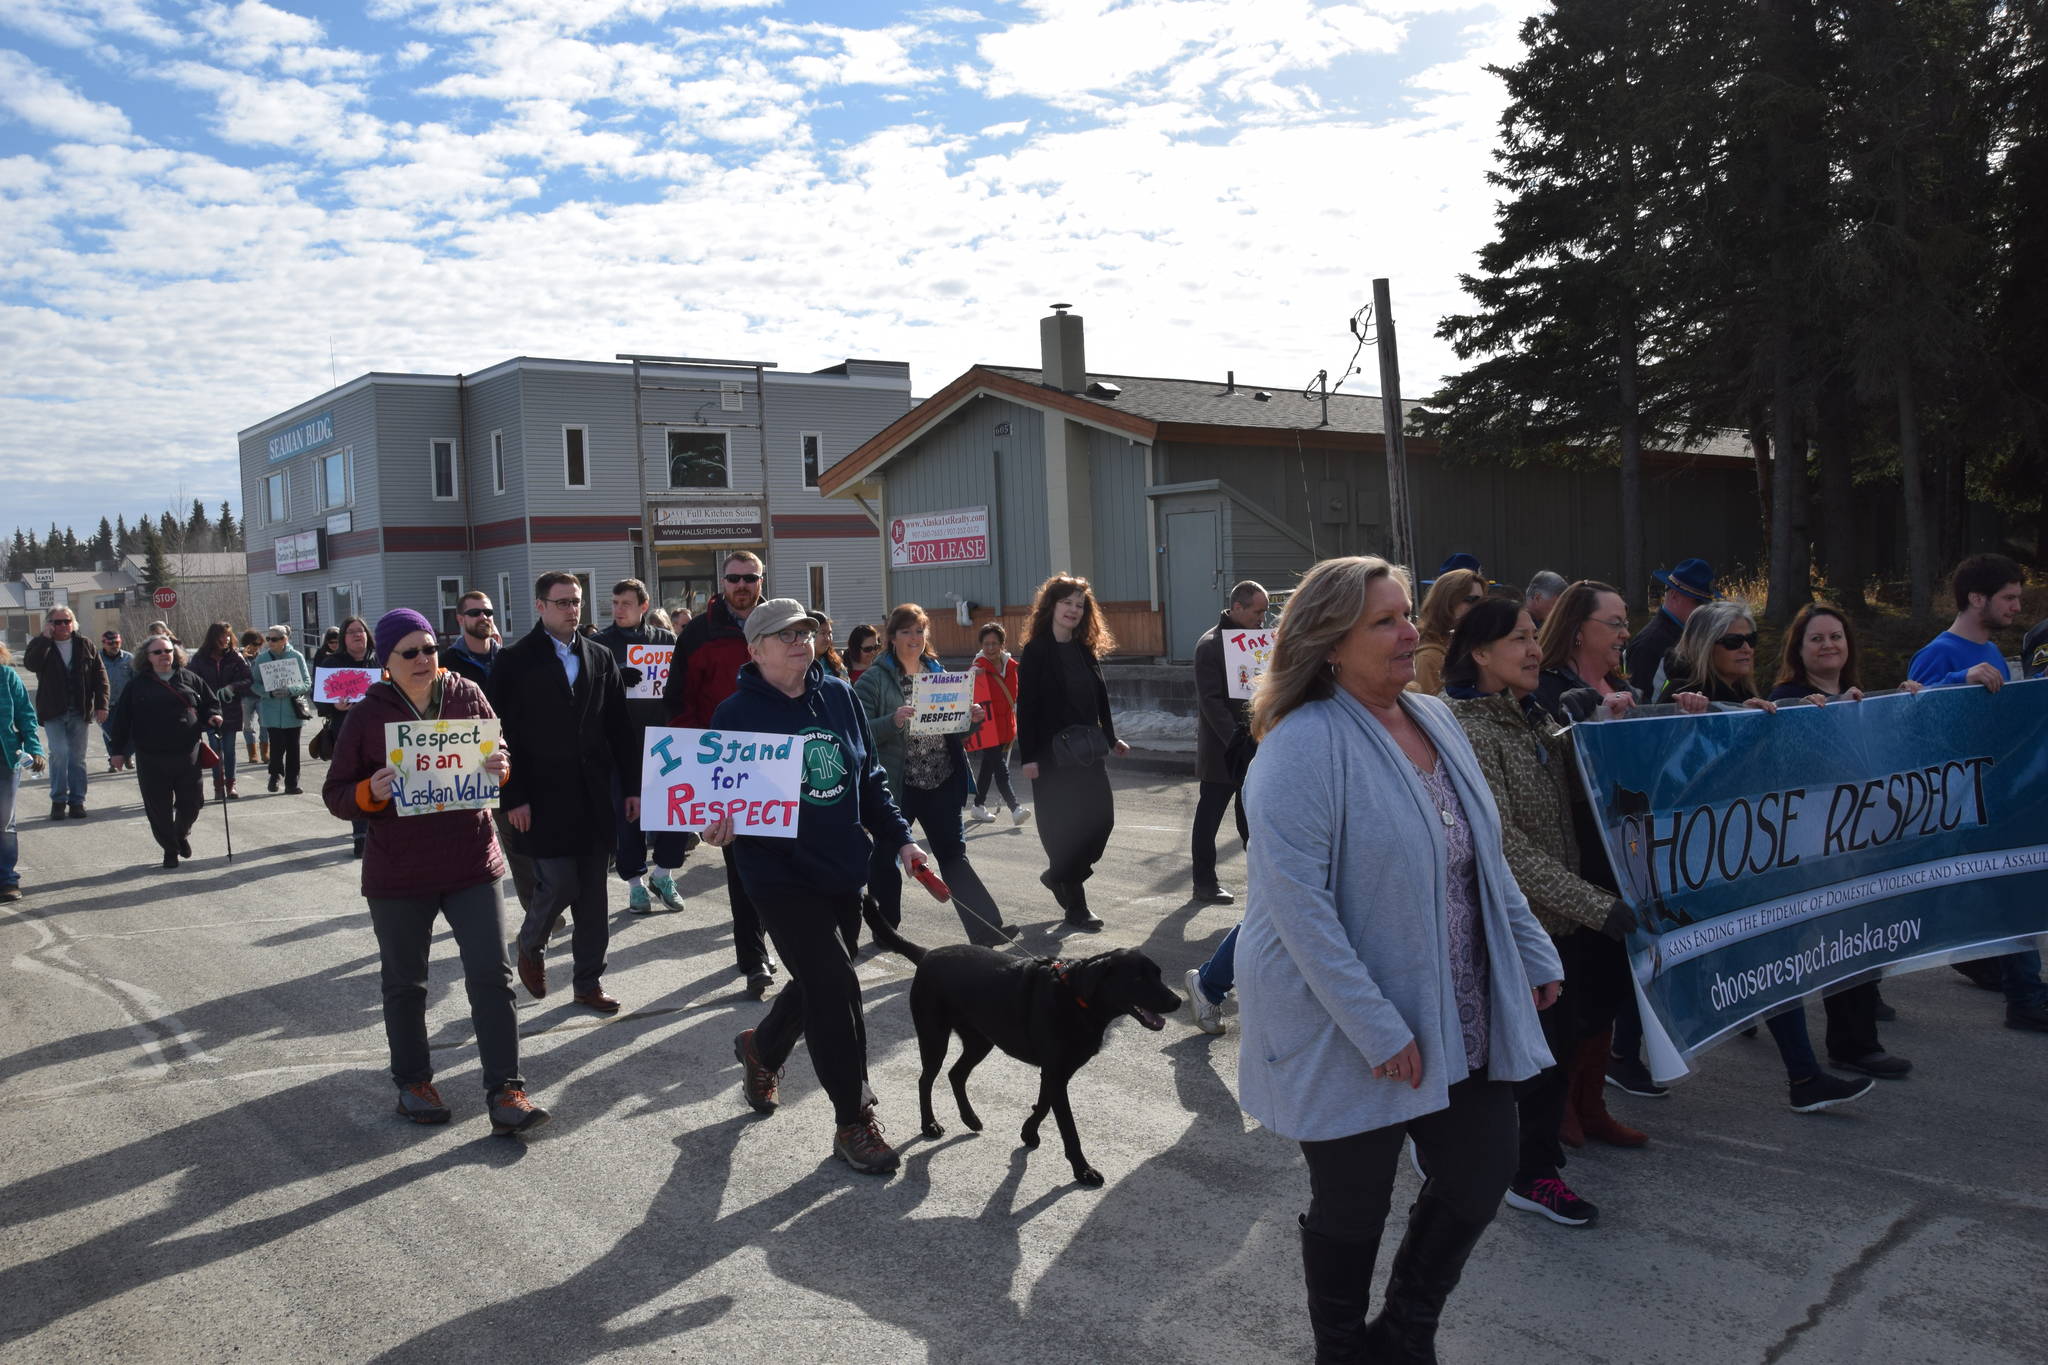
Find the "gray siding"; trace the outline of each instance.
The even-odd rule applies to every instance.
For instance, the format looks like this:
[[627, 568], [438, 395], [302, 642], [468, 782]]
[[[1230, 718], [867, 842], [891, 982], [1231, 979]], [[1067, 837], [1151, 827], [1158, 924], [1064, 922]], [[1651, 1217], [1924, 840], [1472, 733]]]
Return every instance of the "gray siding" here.
[[[271, 423], [255, 430], [240, 443], [244, 517], [249, 548], [267, 552], [279, 536], [324, 527], [329, 516], [343, 509], [322, 508], [317, 476], [318, 460], [344, 447], [352, 450], [352, 500], [346, 509], [356, 530], [373, 530], [382, 525], [380, 502], [384, 481], [379, 455], [383, 439], [378, 420], [379, 393], [394, 386], [379, 382], [340, 397], [315, 411], [333, 412], [334, 441], [272, 464], [266, 456], [269, 436], [298, 424], [314, 413]], [[332, 624], [332, 588], [338, 584], [357, 584], [366, 610], [383, 596], [382, 568], [375, 555], [348, 558], [311, 572], [279, 574], [272, 570], [252, 571], [249, 577], [249, 625], [259, 629], [272, 624], [269, 598], [275, 592], [290, 592], [292, 603], [288, 621], [299, 634], [301, 592], [316, 591], [321, 595], [321, 624]], [[289, 473], [288, 514], [282, 522], [269, 522], [261, 481], [280, 470]], [[407, 386], [414, 392], [432, 393], [436, 390]]]
[[[894, 570], [889, 575], [889, 600], [943, 607], [947, 590], [986, 606], [1025, 606], [1048, 574], [1043, 416], [1038, 410], [985, 396], [968, 404], [885, 469], [885, 519], [984, 505], [990, 509], [992, 547], [990, 564]], [[998, 435], [995, 428], [1005, 421], [1011, 425], [1008, 435]]]
[[[520, 421], [526, 482], [525, 511], [528, 516], [639, 515], [640, 485], [633, 459], [633, 396], [630, 371], [623, 367], [609, 373], [522, 367], [518, 372], [520, 384]], [[585, 427], [588, 489], [569, 489], [565, 479], [564, 428], [572, 426]]]
[[1090, 463], [1094, 528], [1093, 545], [1094, 561], [1093, 588], [1098, 601], [1149, 601], [1151, 593], [1146, 512], [1147, 463], [1149, 449], [1124, 436], [1088, 427], [1087, 455]]
[[[522, 517], [530, 475], [525, 457], [525, 435], [521, 405], [521, 374], [511, 370], [465, 386], [465, 478], [469, 494], [469, 508], [476, 524]], [[501, 432], [504, 446], [505, 492], [495, 493], [491, 453], [491, 434]]]

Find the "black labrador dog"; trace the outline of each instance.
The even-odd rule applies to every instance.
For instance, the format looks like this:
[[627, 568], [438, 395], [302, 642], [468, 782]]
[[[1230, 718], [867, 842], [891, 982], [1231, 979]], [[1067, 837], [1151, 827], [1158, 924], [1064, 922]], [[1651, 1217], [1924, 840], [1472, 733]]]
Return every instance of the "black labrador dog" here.
[[984, 1126], [965, 1093], [968, 1075], [995, 1048], [1040, 1070], [1040, 1092], [1020, 1135], [1025, 1148], [1037, 1148], [1039, 1126], [1049, 1110], [1054, 1115], [1076, 1180], [1085, 1185], [1102, 1185], [1104, 1177], [1088, 1163], [1081, 1148], [1068, 1097], [1068, 1082], [1100, 1049], [1108, 1024], [1127, 1013], [1152, 1032], [1163, 1028], [1162, 1014], [1179, 1009], [1182, 997], [1163, 982], [1159, 967], [1136, 949], [1117, 949], [1072, 962], [1026, 957], [976, 945], [948, 945], [926, 950], [876, 918], [868, 920], [874, 939], [916, 964], [909, 1000], [923, 1064], [919, 1083], [922, 1131], [937, 1139], [945, 1131], [932, 1112], [932, 1088], [955, 1032], [960, 1036], [964, 1052], [948, 1073], [962, 1122], [976, 1132]]

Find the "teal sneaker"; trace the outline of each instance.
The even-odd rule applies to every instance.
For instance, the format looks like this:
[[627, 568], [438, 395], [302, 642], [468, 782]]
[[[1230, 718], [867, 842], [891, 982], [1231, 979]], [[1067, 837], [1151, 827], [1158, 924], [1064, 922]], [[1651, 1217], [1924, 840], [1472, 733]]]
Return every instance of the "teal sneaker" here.
[[679, 912], [685, 908], [684, 901], [677, 889], [672, 877], [655, 876], [649, 879], [652, 890], [670, 912]]
[[632, 885], [629, 890], [629, 909], [634, 913], [643, 915], [652, 913], [652, 904], [645, 885]]

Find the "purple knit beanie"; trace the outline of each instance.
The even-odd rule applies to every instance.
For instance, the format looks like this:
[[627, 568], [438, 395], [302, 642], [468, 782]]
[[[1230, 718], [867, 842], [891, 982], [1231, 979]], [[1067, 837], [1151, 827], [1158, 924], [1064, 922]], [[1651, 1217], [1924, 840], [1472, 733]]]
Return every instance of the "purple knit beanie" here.
[[406, 608], [398, 608], [390, 611], [380, 618], [375, 629], [374, 642], [378, 661], [387, 663], [398, 643], [411, 633], [422, 632], [435, 639], [436, 634], [430, 621], [420, 613]]

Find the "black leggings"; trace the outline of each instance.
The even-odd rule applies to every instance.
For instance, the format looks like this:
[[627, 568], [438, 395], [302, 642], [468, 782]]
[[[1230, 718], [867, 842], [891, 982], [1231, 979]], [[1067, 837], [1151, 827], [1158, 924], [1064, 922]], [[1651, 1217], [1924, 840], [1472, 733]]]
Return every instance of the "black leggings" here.
[[861, 1118], [867, 1069], [860, 983], [852, 964], [860, 917], [860, 892], [822, 893], [777, 885], [752, 896], [762, 923], [790, 977], [754, 1031], [754, 1049], [760, 1061], [771, 1070], [780, 1069], [800, 1039], [807, 1041], [814, 1072], [833, 1103], [837, 1125], [853, 1124]]
[[302, 726], [283, 727], [272, 727], [268, 732], [271, 749], [268, 772], [272, 778], [282, 777], [286, 787], [298, 787], [301, 755], [300, 751]]
[[[1516, 1165], [1516, 1105], [1513, 1085], [1486, 1080], [1482, 1072], [1450, 1086], [1448, 1107], [1410, 1120], [1332, 1140], [1300, 1142], [1309, 1171], [1312, 1198], [1304, 1223], [1312, 1231], [1340, 1241], [1377, 1246], [1385, 1227], [1402, 1139], [1413, 1136], [1425, 1170], [1430, 1171], [1423, 1193], [1448, 1205], [1463, 1221], [1484, 1225], [1493, 1218]], [[1406, 1082], [1378, 1079], [1370, 1083], [1392, 1087]]]

